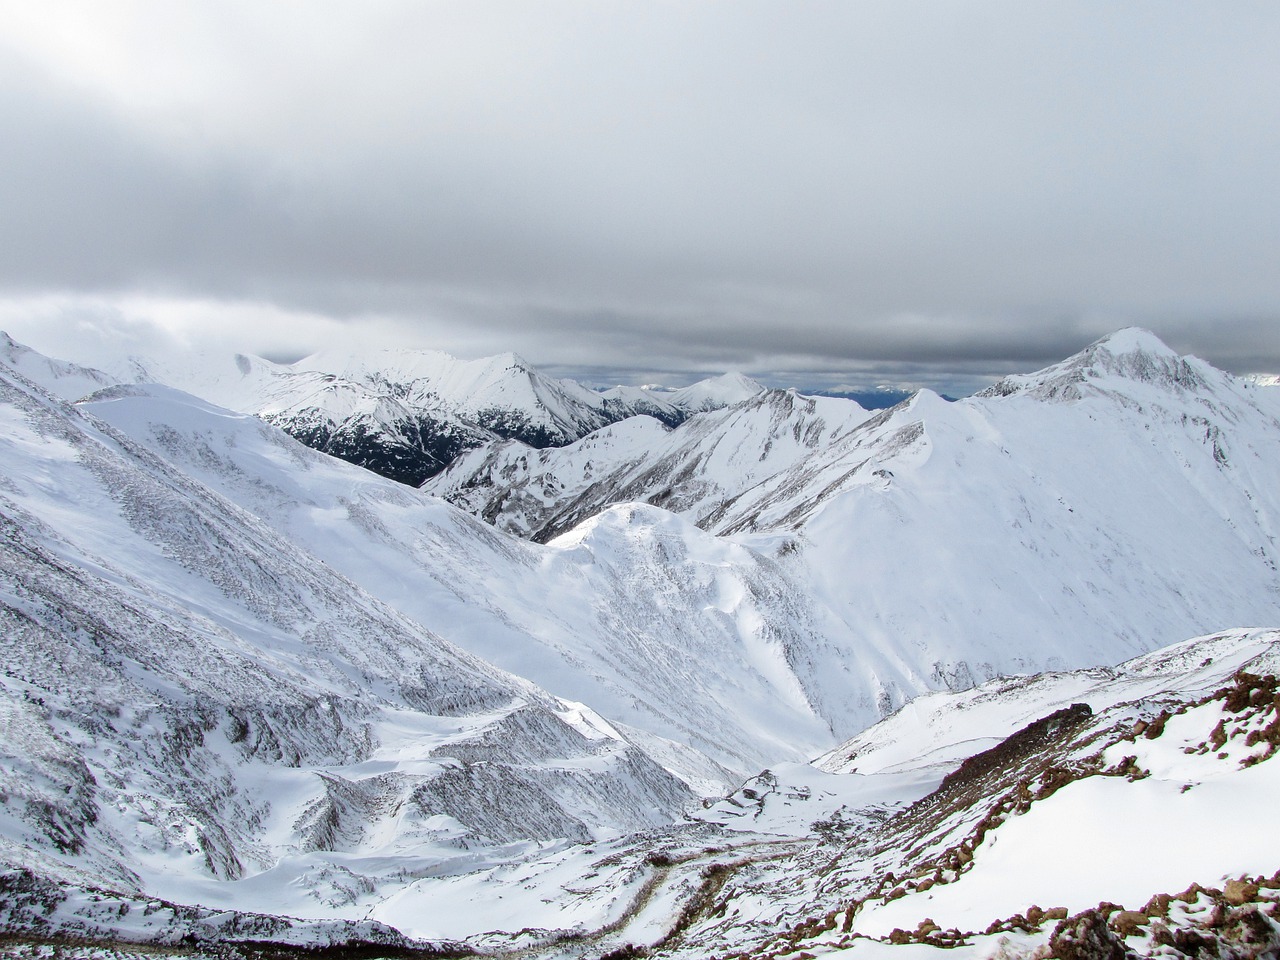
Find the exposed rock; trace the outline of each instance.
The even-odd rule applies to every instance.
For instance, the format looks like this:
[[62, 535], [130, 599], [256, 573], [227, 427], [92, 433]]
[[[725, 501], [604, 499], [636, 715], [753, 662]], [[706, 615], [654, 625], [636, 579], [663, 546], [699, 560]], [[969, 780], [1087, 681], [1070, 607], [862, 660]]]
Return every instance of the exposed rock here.
[[1109, 927], [1106, 912], [1095, 907], [1059, 922], [1050, 938], [1049, 944], [1052, 956], [1061, 960], [1128, 960], [1136, 955], [1127, 949], [1122, 941]]

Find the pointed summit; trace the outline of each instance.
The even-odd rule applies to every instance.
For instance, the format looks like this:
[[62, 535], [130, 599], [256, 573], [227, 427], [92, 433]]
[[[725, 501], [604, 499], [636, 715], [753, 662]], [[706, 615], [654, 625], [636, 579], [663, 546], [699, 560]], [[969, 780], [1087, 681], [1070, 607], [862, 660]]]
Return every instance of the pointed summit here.
[[1217, 372], [1198, 358], [1180, 356], [1151, 331], [1131, 326], [1101, 338], [1066, 360], [1031, 374], [1008, 376], [976, 395], [980, 397], [996, 397], [1020, 394], [1047, 400], [1079, 400], [1090, 389], [1112, 392], [1126, 382], [1150, 384], [1175, 391], [1197, 390], [1206, 387], [1206, 377]]
[[1178, 354], [1151, 331], [1140, 327], [1126, 327], [1100, 338], [1088, 347], [1084, 352], [1103, 350], [1117, 356], [1138, 353], [1143, 353], [1153, 356], [1164, 356], [1177, 359]]

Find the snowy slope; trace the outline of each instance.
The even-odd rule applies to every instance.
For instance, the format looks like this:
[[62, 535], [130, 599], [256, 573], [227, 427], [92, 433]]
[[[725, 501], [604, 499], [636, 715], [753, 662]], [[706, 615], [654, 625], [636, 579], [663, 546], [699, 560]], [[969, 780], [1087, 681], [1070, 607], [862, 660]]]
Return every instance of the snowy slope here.
[[[560, 700], [467, 654], [365, 592], [268, 525], [114, 430], [0, 364], [0, 613], [5, 666], [0, 695], [0, 862], [64, 881], [98, 883], [123, 892], [321, 917], [346, 912], [373, 890], [405, 883], [405, 870], [448, 870], [517, 851], [609, 836], [668, 823], [693, 799], [686, 787], [589, 709]], [[220, 410], [220, 415], [270, 431], [258, 421]]]
[[1120, 941], [1143, 956], [1161, 947], [1226, 943], [1250, 957], [1280, 944], [1280, 835], [1269, 828], [1280, 769], [1274, 758], [1280, 739], [1280, 631], [1233, 631], [1181, 643], [1109, 670], [998, 681], [963, 694], [941, 694], [912, 705], [831, 754], [828, 770], [860, 762], [860, 774], [816, 774], [792, 767], [763, 778], [707, 814], [746, 830], [753, 824], [802, 839], [773, 857], [738, 863], [717, 886], [719, 908], [702, 914], [660, 956], [786, 953], [878, 955], [1046, 956], [1045, 943], [1087, 930], [1102, 941], [1094, 957]]
[[549, 517], [563, 511], [567, 503], [577, 503], [589, 489], [614, 490], [613, 476], [646, 463], [653, 450], [663, 443], [669, 428], [650, 416], [636, 416], [598, 430], [565, 447], [538, 450], [516, 440], [493, 441], [459, 455], [444, 471], [420, 485], [423, 492], [440, 497], [508, 533], [534, 540], [546, 540], [545, 531]]
[[59, 397], [72, 401], [102, 388], [118, 382], [116, 378], [102, 371], [47, 357], [15, 341], [0, 330], [0, 362]]
[[687, 416], [717, 410], [743, 402], [767, 390], [764, 385], [738, 372], [730, 373], [704, 379], [682, 388], [671, 388], [655, 384], [636, 387], [621, 385], [601, 392], [605, 398], [626, 405], [636, 412], [652, 416], [673, 427]]
[[[789, 763], [764, 772], [692, 820], [664, 830], [575, 848], [518, 853], [443, 876], [427, 873], [387, 895], [334, 912], [363, 917], [366, 926], [341, 929], [245, 914], [213, 915], [91, 891], [49, 892], [18, 876], [1, 908], [9, 930], [73, 930], [83, 935], [177, 939], [188, 930], [208, 938], [327, 943], [343, 938], [407, 948], [448, 941], [455, 952], [548, 957], [652, 956], [669, 958], [844, 956], [1011, 958], [1122, 956], [1269, 957], [1280, 944], [1280, 846], [1270, 825], [1280, 770], [1274, 757], [1280, 742], [1280, 632], [1239, 630], [1181, 643], [1114, 669], [993, 683], [965, 694], [934, 696], [923, 715], [905, 710], [857, 739], [869, 772], [834, 773]], [[1082, 936], [1093, 944], [1071, 953], [1071, 940]]]
[[932, 684], [961, 686], [1006, 672], [1106, 664], [1226, 623], [1275, 623], [1280, 613], [1280, 485], [1274, 482], [1280, 462], [1280, 406], [1269, 391], [1246, 384], [1196, 359], [1179, 357], [1148, 333], [1127, 330], [1046, 371], [1003, 381], [985, 395], [950, 404], [927, 392], [863, 424], [852, 433], [739, 496], [703, 520], [704, 527], [757, 544], [791, 536], [799, 546], [790, 564], [806, 568], [817, 597], [868, 643], [905, 654], [913, 669], [928, 663]]
[[612, 503], [644, 500], [681, 512], [700, 526], [776, 558], [780, 576], [799, 586], [843, 670], [815, 667], [811, 702], [838, 705], [850, 665], [876, 664], [858, 682], [885, 711], [928, 689], [959, 689], [1003, 673], [1111, 663], [1224, 623], [1280, 623], [1280, 483], [1280, 400], [1273, 392], [1174, 353], [1147, 332], [1123, 331], [1040, 373], [1009, 378], [981, 396], [952, 404], [929, 392], [873, 417], [832, 415], [816, 401], [771, 392], [729, 410], [693, 418], [669, 434], [641, 430], [600, 436], [536, 456], [511, 445], [482, 447], [426, 487], [509, 531], [542, 539], [569, 528]]
[[[1227, 905], [1224, 878], [1274, 871], [1280, 852], [1257, 838], [1275, 797], [1276, 684], [1235, 673], [1276, 674], [1276, 631], [1231, 630], [1103, 669], [1188, 624], [1279, 623], [1274, 551], [1278, 414], [1275, 397], [1127, 330], [1058, 365], [955, 405], [927, 394], [874, 418], [841, 425], [795, 396], [773, 432], [780, 459], [731, 496], [712, 492], [760, 460], [759, 434], [788, 394], [691, 420], [720, 423], [676, 470], [660, 474], [720, 536], [652, 503], [610, 505], [543, 546], [506, 535], [437, 499], [310, 451], [265, 422], [160, 386], [113, 386], [71, 407], [0, 364], [0, 575], [6, 668], [0, 687], [0, 885], [8, 930], [331, 942], [353, 936], [405, 947], [401, 934], [539, 956], [602, 956], [633, 941], [681, 957], [886, 949], [892, 937], [918, 953], [964, 937], [974, 958], [1031, 951], [1056, 934], [1030, 905], [1078, 913], [1106, 898], [1131, 908], [1197, 880], [1221, 888], [1165, 909], [1169, 938], [1259, 930], [1242, 894]], [[595, 435], [601, 449], [639, 455], [682, 434], [647, 419]], [[692, 796], [668, 769], [703, 788], [770, 766], [691, 822], [672, 822]], [[879, 727], [857, 733], [911, 696], [1057, 662], [1091, 669], [1042, 677], [1002, 677], [973, 690], [918, 698]], [[1130, 945], [1152, 952], [1155, 924], [1127, 918]], [[1197, 838], [1153, 855], [1145, 835]], [[794, 422], [825, 422], [811, 445]], [[823, 752], [823, 771], [793, 762]], [[160, 905], [156, 893], [206, 910]]]
[[325, 353], [317, 354], [290, 365], [290, 371], [326, 373], [365, 386], [378, 395], [394, 397], [419, 410], [447, 410], [482, 429], [507, 438], [515, 438], [539, 447], [566, 443], [614, 420], [600, 395], [572, 381], [547, 378], [513, 352], [466, 362], [437, 351], [383, 350], [355, 357]]
[[[927, 690], [960, 689], [999, 674], [1112, 663], [1223, 623], [1280, 623], [1280, 578], [1273, 566], [1280, 432], [1262, 391], [1171, 352], [1147, 335], [1131, 334], [987, 396], [953, 404], [927, 394], [865, 422], [852, 404], [769, 393], [738, 407], [698, 417], [669, 434], [650, 419], [617, 425], [572, 447], [521, 460], [496, 450], [488, 478], [526, 515], [584, 497], [573, 485], [602, 488], [600, 467], [625, 451], [629, 494], [669, 490], [668, 504], [713, 505], [702, 524], [741, 532], [728, 540], [711, 537], [657, 509], [619, 506], [596, 515], [545, 551], [514, 542], [451, 512], [337, 475], [313, 485], [282, 456], [269, 470], [244, 458], [258, 440], [216, 432], [169, 441], [160, 451], [234, 499], [237, 469], [257, 478], [242, 490], [279, 489], [278, 505], [239, 500], [381, 598], [478, 654], [639, 730], [684, 744], [739, 773], [780, 759], [803, 760]], [[172, 415], [161, 409], [129, 415], [124, 398], [98, 410], [137, 437], [158, 444]], [[720, 490], [755, 468], [765, 479], [722, 504]], [[686, 776], [707, 777], [671, 759]]]
[[705, 379], [686, 387], [675, 390], [669, 398], [673, 405], [692, 414], [712, 411], [735, 405], [763, 393], [766, 389], [762, 384], [737, 372], [730, 372], [717, 377]]
[[486, 445], [468, 453], [422, 487], [507, 531], [543, 542], [615, 503], [645, 501], [683, 515], [697, 523], [727, 500], [837, 442], [871, 415], [851, 401], [800, 396], [792, 391], [762, 391], [729, 407], [693, 417], [668, 434], [658, 432], [655, 425], [632, 421], [602, 430], [566, 447], [536, 452], [508, 443]]
[[[811, 689], [813, 665], [835, 655], [801, 585], [781, 575], [776, 560], [711, 536], [661, 509], [624, 506], [605, 512], [557, 544], [542, 546], [507, 536], [435, 498], [306, 450], [272, 427], [164, 388], [135, 386], [108, 390], [82, 405], [248, 511], [401, 612], [484, 658], [620, 722], [664, 763], [711, 791], [780, 757], [803, 760], [878, 717], [875, 699], [859, 689], [845, 690], [836, 730]], [[658, 423], [643, 417], [607, 429], [628, 431], [641, 422], [662, 433]]]
[[638, 387], [626, 385], [619, 385], [599, 392], [608, 407], [627, 411], [633, 416], [647, 416], [659, 421], [668, 426], [676, 426], [688, 417], [688, 412], [671, 402], [671, 397], [674, 392], [661, 388], [649, 386]]

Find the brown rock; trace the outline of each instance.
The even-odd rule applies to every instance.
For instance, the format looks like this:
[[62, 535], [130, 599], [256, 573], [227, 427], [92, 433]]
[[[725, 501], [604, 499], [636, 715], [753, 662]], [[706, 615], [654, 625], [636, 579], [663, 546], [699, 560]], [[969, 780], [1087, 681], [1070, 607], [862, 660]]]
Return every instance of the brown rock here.
[[1205, 889], [1198, 884], [1193, 882], [1187, 889], [1180, 893], [1173, 895], [1172, 899], [1187, 903], [1193, 903]]
[[1094, 908], [1063, 920], [1056, 927], [1049, 941], [1051, 955], [1058, 960], [1128, 960], [1129, 954], [1123, 943], [1108, 926], [1106, 912]]
[[1110, 919], [1111, 927], [1122, 937], [1128, 937], [1137, 935], [1141, 933], [1141, 928], [1149, 923], [1148, 917], [1143, 913], [1138, 911], [1122, 910], [1113, 915]]
[[1249, 882], [1243, 879], [1231, 879], [1226, 882], [1223, 891], [1223, 898], [1228, 903], [1234, 905], [1240, 905], [1251, 902], [1257, 898], [1260, 887], [1255, 883]]
[[1167, 894], [1160, 893], [1152, 897], [1143, 908], [1143, 912], [1149, 917], [1156, 917], [1167, 918], [1169, 911], [1169, 905], [1172, 898]]
[[1227, 735], [1225, 731], [1224, 723], [1220, 720], [1211, 732], [1209, 738], [1209, 742], [1214, 750], [1220, 750], [1227, 740]]

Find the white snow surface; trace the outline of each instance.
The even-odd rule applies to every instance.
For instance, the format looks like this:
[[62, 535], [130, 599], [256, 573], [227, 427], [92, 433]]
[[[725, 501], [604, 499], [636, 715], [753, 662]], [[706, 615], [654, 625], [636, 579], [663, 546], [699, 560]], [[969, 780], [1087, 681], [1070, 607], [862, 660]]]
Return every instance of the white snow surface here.
[[286, 365], [247, 355], [103, 356], [102, 365], [119, 382], [156, 383], [178, 388], [229, 409], [261, 416], [311, 446], [414, 486], [443, 467], [462, 451], [499, 438], [517, 438], [539, 447], [568, 443], [610, 423], [637, 415], [653, 415], [674, 424], [688, 412], [644, 391], [601, 394], [574, 381], [550, 378], [513, 353], [464, 362], [440, 351], [383, 350], [354, 355], [323, 352]]
[[928, 392], [870, 418], [853, 404], [769, 393], [722, 411], [693, 418], [673, 431], [603, 433], [562, 449], [533, 453], [510, 444], [480, 448], [428, 483], [427, 488], [506, 530], [539, 539], [566, 532], [613, 504], [642, 500], [672, 510], [709, 531], [776, 558], [780, 575], [797, 584], [823, 633], [844, 654], [816, 671], [821, 684], [833, 662], [840, 672], [875, 663], [863, 688], [885, 713], [925, 689], [960, 689], [1000, 674], [1109, 664], [1224, 624], [1280, 622], [1280, 483], [1280, 396], [1171, 351], [1147, 331], [1127, 329], [1038, 374], [1007, 378], [983, 395], [952, 403]]
[[[306, 449], [270, 426], [160, 386], [133, 386], [111, 390], [82, 405], [245, 509], [388, 604], [457, 644], [572, 701], [582, 702], [648, 739], [649, 747], [701, 791], [718, 792], [734, 775], [743, 776], [778, 758], [804, 760], [832, 743], [831, 721], [815, 708], [800, 656], [813, 660], [826, 643], [798, 586], [779, 574], [775, 562], [735, 543], [710, 536], [667, 511], [637, 505], [612, 508], [578, 529], [574, 538], [546, 547], [503, 535], [439, 500]], [[863, 704], [861, 726], [875, 718], [873, 702]]]
[[[909, 705], [827, 757], [825, 775], [801, 766], [783, 766], [759, 776], [701, 816], [734, 828], [809, 839], [809, 844], [741, 868], [718, 894], [729, 906], [723, 915], [704, 918], [672, 956], [707, 956], [760, 945], [801, 919], [834, 911], [839, 922], [855, 897], [864, 900], [846, 932], [840, 925], [794, 942], [791, 949], [821, 956], [851, 936], [887, 938], [894, 929], [915, 931], [924, 920], [970, 934], [961, 956], [989, 956], [1001, 947], [997, 936], [981, 937], [991, 922], [1027, 913], [1032, 905], [1076, 913], [1106, 901], [1136, 910], [1157, 893], [1176, 894], [1194, 883], [1221, 888], [1231, 878], [1272, 876], [1280, 863], [1280, 839], [1270, 825], [1280, 770], [1264, 739], [1253, 742], [1247, 734], [1279, 721], [1271, 693], [1239, 713], [1214, 692], [1231, 686], [1238, 670], [1266, 677], [1280, 669], [1280, 630], [1234, 630], [1177, 644], [1110, 669], [995, 680], [969, 692], [936, 694]], [[930, 793], [960, 763], [1071, 702], [1092, 704], [1093, 712], [1071, 736], [1048, 737], [977, 795]], [[1082, 771], [1054, 791], [992, 820], [989, 814], [1027, 770], [1034, 778], [1045, 762]], [[934, 883], [935, 865], [984, 818], [989, 827], [962, 871], [940, 869], [944, 880]], [[1053, 920], [1040, 933], [1006, 937], [1003, 949], [1025, 957], [1048, 939]], [[846, 951], [852, 956], [880, 956], [887, 944], [858, 940]], [[938, 948], [920, 944], [892, 950], [895, 957], [937, 953]], [[1128, 762], [1138, 776], [1120, 775]], [[836, 773], [856, 763], [860, 773]], [[1097, 765], [1085, 758], [1101, 750]]]
[[726, 500], [800, 462], [844, 437], [871, 415], [853, 401], [802, 396], [792, 391], [762, 391], [732, 406], [695, 416], [673, 430], [660, 432], [657, 423], [640, 417], [603, 429], [565, 447], [534, 451], [522, 444], [507, 442], [491, 443], [468, 452], [422, 486], [424, 490], [452, 502], [505, 531], [544, 541], [616, 503], [645, 500], [699, 523]]
[[732, 372], [703, 380], [686, 387], [677, 389], [671, 394], [670, 403], [691, 413], [707, 412], [737, 404], [756, 396], [766, 390], [762, 384], [738, 372]]
[[[189, 902], [301, 916], [362, 916], [369, 896], [428, 872], [468, 871], [522, 854], [668, 824], [694, 799], [686, 787], [589, 707], [565, 701], [471, 656], [371, 595], [267, 524], [103, 423], [0, 366], [0, 526], [0, 612], [5, 669], [0, 685], [0, 860], [60, 879]], [[258, 421], [182, 396], [190, 414], [167, 425], [170, 439], [194, 417], [220, 419], [269, 440], [248, 455], [271, 452], [294, 464], [316, 455]]]
[[[1092, 776], [1073, 782], [994, 829], [974, 852], [974, 867], [957, 882], [870, 907], [857, 920], [855, 931], [882, 937], [895, 927], [913, 930], [926, 914], [945, 929], [982, 930], [991, 920], [1024, 912], [1031, 904], [1066, 907], [1072, 914], [1106, 900], [1136, 908], [1157, 892], [1177, 893], [1194, 882], [1217, 886], [1230, 877], [1272, 875], [1280, 864], [1280, 834], [1268, 828], [1280, 779], [1280, 765], [1271, 761], [1247, 766], [1240, 761], [1260, 751], [1240, 736], [1207, 753], [1200, 749], [1221, 720], [1231, 727], [1234, 716], [1217, 700], [1170, 717], [1158, 739], [1122, 739], [1103, 753], [1108, 766], [1130, 755], [1147, 775], [1139, 779]], [[1152, 715], [1158, 708], [1193, 701], [1227, 684], [1241, 666], [1254, 673], [1274, 673], [1280, 664], [1280, 631], [1235, 631], [1177, 645], [1122, 665], [1109, 676], [1097, 671], [1033, 678], [1015, 687], [999, 681], [970, 692], [933, 698], [928, 711], [906, 710], [868, 733], [871, 765], [879, 766], [877, 745], [895, 752], [943, 747], [958, 757], [986, 741], [988, 733], [1030, 717], [1046, 715], [1072, 696], [1117, 719]]]
[[[961, 762], [1060, 707], [1087, 702], [1108, 771], [1132, 756], [1144, 777], [1085, 775], [996, 824], [952, 882], [864, 905], [853, 932], [878, 937], [926, 918], [970, 931], [1029, 907], [1123, 902], [1279, 866], [1280, 849], [1256, 836], [1278, 784], [1241, 727], [1219, 751], [1200, 750], [1227, 715], [1220, 699], [1192, 706], [1242, 669], [1276, 674], [1280, 632], [1223, 625], [1280, 623], [1276, 536], [1280, 518], [1280, 399], [1169, 349], [1145, 331], [1124, 331], [1061, 363], [955, 404], [926, 393], [875, 417], [832, 402], [770, 392], [669, 430], [650, 418], [621, 423], [520, 468], [554, 506], [557, 483], [598, 460], [631, 475], [637, 495], [614, 503], [607, 492], [545, 545], [511, 536], [434, 497], [316, 453], [260, 420], [164, 386], [112, 385], [73, 407], [40, 389], [22, 369], [75, 396], [86, 374], [12, 347], [0, 359], [0, 604], [7, 667], [0, 688], [0, 858], [67, 883], [281, 916], [388, 922], [414, 936], [556, 951], [556, 930], [576, 930], [598, 954], [634, 939], [688, 957], [725, 953], [843, 905], [960, 841], [986, 812], [984, 795], [940, 819], [919, 804]], [[721, 896], [733, 908], [673, 927], [711, 865], [730, 862]], [[1150, 856], [1131, 839], [1141, 829], [1188, 840], [1185, 857]], [[742, 785], [680, 826], [692, 795]], [[1156, 739], [1126, 732], [1176, 706]], [[353, 367], [342, 375], [298, 371], [340, 386], [371, 373]], [[1054, 762], [1087, 766], [1086, 746], [1066, 748]], [[886, 831], [901, 818], [914, 825], [913, 848]], [[229, 379], [257, 376], [249, 359]], [[496, 892], [500, 908], [474, 906]]]
[[15, 341], [6, 333], [0, 331], [0, 363], [6, 365], [60, 398], [72, 401], [117, 382], [116, 378], [100, 370], [47, 357]]

